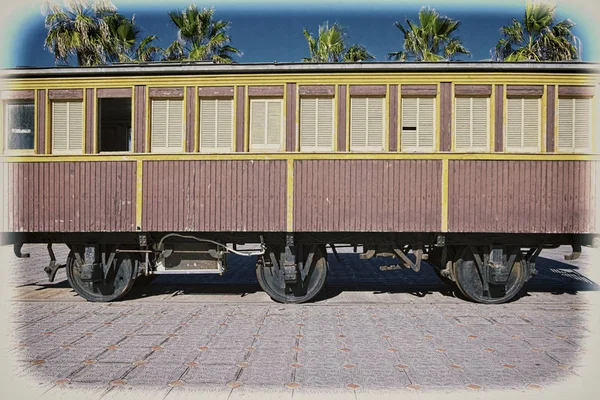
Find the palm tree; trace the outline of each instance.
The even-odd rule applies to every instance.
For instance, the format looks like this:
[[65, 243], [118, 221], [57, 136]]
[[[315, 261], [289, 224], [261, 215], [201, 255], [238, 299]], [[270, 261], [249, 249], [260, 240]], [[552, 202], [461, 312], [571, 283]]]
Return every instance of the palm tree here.
[[233, 55], [241, 55], [241, 52], [236, 48], [230, 45], [231, 40], [230, 36], [226, 33], [230, 25], [230, 21], [216, 20], [213, 19], [214, 9], [206, 9], [198, 10], [196, 6], [193, 4], [183, 11], [174, 10], [168, 13], [172, 23], [178, 28], [178, 39], [165, 49], [163, 53], [163, 59], [168, 60], [195, 60], [212, 61], [216, 63], [233, 63]]
[[111, 61], [116, 62], [126, 62], [151, 61], [163, 50], [159, 47], [152, 45], [152, 42], [157, 39], [155, 35], [149, 35], [140, 40], [142, 29], [135, 23], [135, 15], [130, 19], [123, 16], [117, 13], [113, 13], [103, 18], [109, 28], [110, 33], [109, 40], [106, 44], [106, 50]]
[[109, 40], [110, 33], [107, 24], [101, 17], [115, 11], [114, 5], [108, 1], [71, 0], [63, 10], [55, 1], [49, 1], [44, 5], [45, 25], [48, 30], [44, 45], [54, 54], [56, 64], [61, 63], [68, 64], [69, 56], [75, 56], [79, 65], [88, 66], [102, 64], [107, 61], [105, 45]]
[[410, 59], [417, 61], [438, 61], [451, 60], [459, 54], [464, 54], [469, 55], [470, 53], [463, 45], [458, 37], [453, 35], [460, 25], [459, 21], [441, 15], [434, 9], [422, 7], [419, 12], [419, 25], [418, 25], [406, 18], [407, 29], [399, 22], [395, 22], [395, 26], [401, 31], [404, 36], [404, 50], [388, 53], [388, 59], [404, 61]]
[[143, 62], [152, 61], [156, 59], [158, 55], [162, 53], [163, 49], [157, 46], [152, 45], [153, 40], [154, 42], [158, 38], [154, 35], [148, 35], [141, 40], [137, 47], [135, 51], [135, 56], [134, 61]]
[[570, 31], [575, 25], [569, 18], [555, 23], [555, 7], [547, 4], [534, 4], [528, 3], [526, 6], [523, 24], [514, 18], [511, 25], [503, 26], [500, 30], [502, 37], [492, 51], [493, 58], [498, 61], [562, 61], [579, 59], [581, 52], [581, 41]]
[[113, 62], [125, 62], [150, 61], [163, 50], [150, 44], [157, 38], [152, 35], [143, 38], [136, 47], [143, 30], [135, 22], [135, 16], [130, 19], [116, 12], [116, 7], [108, 0], [71, 0], [63, 10], [55, 1], [47, 1], [45, 5], [46, 25], [48, 32], [44, 45], [54, 54], [56, 64], [61, 63], [68, 64], [70, 56], [75, 56], [78, 64], [84, 66], [91, 66]]
[[303, 58], [303, 62], [355, 62], [372, 60], [376, 58], [362, 45], [355, 44], [348, 48], [346, 42], [346, 35], [343, 28], [335, 22], [330, 28], [328, 22], [323, 23], [325, 24], [319, 26], [319, 33], [315, 39], [305, 28], [302, 32], [307, 40], [309, 48], [309, 58]]

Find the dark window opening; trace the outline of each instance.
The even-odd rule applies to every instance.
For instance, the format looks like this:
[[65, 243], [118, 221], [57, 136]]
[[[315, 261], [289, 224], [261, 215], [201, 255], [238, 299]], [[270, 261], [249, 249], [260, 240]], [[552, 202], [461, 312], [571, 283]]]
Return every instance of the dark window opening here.
[[6, 126], [6, 149], [11, 150], [34, 150], [34, 106], [33, 102], [12, 102], [5, 104]]
[[405, 130], [416, 131], [417, 129], [417, 127], [413, 126], [403, 126], [402, 129]]
[[131, 151], [131, 98], [102, 98], [98, 100], [98, 122], [99, 144], [99, 152], [124, 151]]

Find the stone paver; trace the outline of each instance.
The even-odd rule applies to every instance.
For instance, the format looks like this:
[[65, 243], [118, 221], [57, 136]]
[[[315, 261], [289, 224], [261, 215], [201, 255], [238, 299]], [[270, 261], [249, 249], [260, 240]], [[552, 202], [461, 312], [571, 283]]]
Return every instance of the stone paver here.
[[[192, 398], [200, 393], [210, 398], [307, 398], [325, 394], [327, 398], [420, 397], [442, 393], [482, 394], [501, 390], [524, 395], [548, 396], [562, 390], [580, 392], [596, 383], [587, 376], [596, 365], [589, 358], [596, 350], [590, 340], [599, 329], [593, 323], [598, 302], [597, 272], [593, 268], [595, 250], [585, 249], [580, 261], [560, 261], [567, 248], [546, 251], [538, 264], [539, 275], [527, 284], [524, 296], [508, 304], [489, 307], [462, 301], [425, 266], [420, 275], [410, 271], [378, 271], [381, 260], [361, 262], [355, 254], [342, 254], [340, 263], [330, 254], [331, 271], [327, 289], [318, 300], [306, 305], [285, 305], [272, 302], [257, 286], [252, 260], [231, 256], [227, 276], [160, 277], [147, 287], [136, 287], [122, 302], [103, 304], [85, 302], [73, 293], [60, 270], [55, 283], [48, 283], [41, 269], [46, 262], [44, 246], [29, 246], [30, 259], [16, 260], [7, 247], [1, 249], [11, 296], [6, 302], [10, 324], [6, 333], [4, 356], [11, 364], [11, 383], [47, 397], [83, 392], [86, 398], [126, 398], [149, 391], [144, 397], [167, 399]], [[57, 257], [66, 257], [66, 249], [56, 249]]]

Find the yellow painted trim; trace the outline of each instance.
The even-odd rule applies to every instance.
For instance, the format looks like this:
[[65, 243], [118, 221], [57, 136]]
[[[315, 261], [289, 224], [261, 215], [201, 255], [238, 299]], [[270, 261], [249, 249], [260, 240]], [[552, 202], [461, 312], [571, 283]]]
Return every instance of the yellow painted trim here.
[[351, 109], [350, 86], [348, 83], [346, 86], [346, 115], [345, 113], [346, 119], [346, 145], [345, 149], [342, 150], [345, 152], [349, 152], [351, 148], [350, 141], [350, 117]]
[[541, 130], [540, 141], [541, 139], [540, 148], [540, 153], [546, 153], [547, 116], [547, 85], [544, 85], [544, 90], [541, 99], [540, 121], [541, 125]]
[[87, 134], [86, 134], [87, 112], [87, 92], [84, 88], [83, 92], [82, 107], [83, 128], [82, 137], [82, 153], [85, 154], [86, 152], [86, 138]]
[[181, 150], [182, 152], [186, 152], [187, 132], [187, 107], [188, 99], [186, 87], [185, 85], [183, 88], [183, 128], [182, 137]]
[[167, 153], [112, 154], [78, 155], [57, 154], [21, 156], [0, 156], [0, 162], [54, 162], [77, 161], [173, 161], [196, 160], [216, 161], [229, 160], [369, 160], [377, 159], [382, 160], [499, 160], [526, 161], [600, 161], [600, 154], [538, 153], [451, 153], [447, 152], [441, 153], [371, 153], [322, 153], [277, 152], [273, 153], [242, 153], [220, 154], [182, 153], [171, 154]]
[[[558, 104], [559, 100], [558, 91], [558, 85], [555, 85], [555, 99], [554, 116], [555, 120], [554, 121], [554, 145], [553, 152], [558, 152]], [[596, 117], [595, 116], [595, 113], [593, 113], [592, 118]]]
[[397, 122], [398, 126], [397, 135], [397, 151], [400, 152], [402, 151], [401, 141], [402, 137], [402, 100], [401, 89], [402, 85], [400, 83], [396, 86], [398, 86], [397, 107]]
[[[195, 107], [194, 114], [195, 121], [193, 133], [193, 152], [199, 152], [200, 148], [200, 123], [199, 119], [200, 111], [199, 113], [200, 105], [200, 99], [198, 95], [198, 88], [196, 85], [194, 91], [194, 96], [197, 103]], [[235, 109], [235, 103], [234, 105], [234, 111]]]
[[[93, 144], [93, 153], [95, 154], [99, 153], [98, 145], [100, 133], [98, 127], [98, 105], [97, 90], [98, 89], [94, 88], [93, 95], [93, 120], [91, 130], [92, 128]], [[132, 132], [133, 135], [133, 129]], [[133, 152], [133, 146], [132, 149]]]
[[[318, 74], [302, 73], [286, 74], [270, 73], [209, 75], [205, 74], [193, 76], [183, 75], [147, 76], [111, 76], [91, 78], [87, 77], [42, 78], [24, 79], [1, 79], [0, 83], [10, 90], [44, 88], [50, 89], [87, 88], [95, 87], [108, 88], [125, 87], [138, 84], [154, 87], [195, 86], [230, 86], [243, 84], [248, 85], [280, 85], [289, 82], [295, 82], [299, 85], [306, 84], [364, 84], [364, 80], [367, 75], [363, 72], [351, 73], [322, 73]], [[477, 81], [483, 84], [531, 84], [534, 80], [537, 84], [592, 85], [600, 83], [600, 74], [582, 74], [533, 73], [481, 72], [429, 73], [425, 74], [421, 72], [368, 72], [368, 79], [371, 84], [385, 84], [395, 81], [400, 81], [418, 84], [434, 84], [443, 81], [450, 81], [460, 84], [468, 84]]]
[[488, 151], [492, 152], [494, 151], [496, 134], [495, 129], [495, 112], [496, 108], [495, 95], [496, 97], [495, 90], [495, 85], [491, 85], [491, 95], [488, 102], [489, 108], [489, 136]]
[[451, 84], [451, 119], [451, 134], [450, 132], [451, 140], [451, 147], [450, 151], [454, 152], [455, 150], [455, 142], [456, 134], [455, 136], [456, 128], [455, 120], [456, 118], [456, 99], [454, 94], [455, 92], [455, 85], [453, 81]]
[[296, 85], [295, 98], [295, 116], [294, 147], [294, 151], [300, 151], [300, 102], [299, 87], [300, 86]]
[[390, 131], [389, 127], [390, 105], [390, 101], [389, 90], [390, 86], [388, 83], [386, 86], [385, 104], [384, 125], [384, 146], [383, 150], [388, 152], [390, 148], [389, 143], [389, 139]]
[[287, 164], [287, 232], [293, 232], [293, 222], [294, 218], [293, 218], [294, 186], [294, 181], [293, 183], [294, 175], [294, 159], [288, 159]]
[[282, 132], [282, 140], [283, 142], [281, 147], [283, 151], [287, 151], [287, 110], [288, 85], [284, 83], [283, 88], [283, 93], [282, 116], [283, 123]]
[[449, 181], [449, 165], [448, 159], [443, 159], [442, 164], [442, 174], [441, 191], [442, 197], [441, 220], [441, 232], [448, 232], [448, 203]]
[[45, 93], [46, 110], [45, 119], [45, 154], [50, 154], [51, 152], [51, 123], [52, 111], [51, 104], [48, 93], [48, 90], [46, 90]]
[[244, 128], [244, 152], [249, 152], [249, 141], [250, 143], [249, 136], [250, 120], [251, 116], [250, 115], [249, 92], [249, 86], [246, 84], [244, 92], [245, 99], [244, 106], [245, 112], [244, 110], [245, 115]]
[[[503, 122], [502, 127], [503, 125], [502, 140], [502, 149], [500, 149], [500, 152], [504, 152], [506, 148], [506, 144], [507, 118], [507, 86], [505, 83], [503, 86]], [[495, 142], [494, 144], [494, 149], [495, 147]]]
[[[39, 133], [38, 122], [38, 88], [34, 92], [34, 147], [33, 151], [36, 155], [38, 151], [38, 137]], [[0, 115], [0, 119], [4, 126], [4, 114]], [[4, 137], [0, 135], [0, 142], [4, 143]], [[3, 147], [0, 147], [0, 153], [2, 153]], [[5, 107], [2, 105], [2, 109]]]
[[339, 117], [338, 112], [339, 94], [338, 89], [339, 85], [336, 84], [335, 87], [334, 91], [333, 106], [334, 119], [333, 130], [333, 151], [336, 152], [338, 151], [338, 121]]
[[150, 120], [151, 122], [150, 108], [151, 110], [150, 104], [149, 87], [145, 87], [145, 122], [146, 126], [145, 133], [145, 153], [151, 153], [150, 143], [150, 139], [151, 135], [150, 130], [151, 125]]
[[131, 88], [131, 121], [130, 125], [131, 127], [130, 131], [131, 137], [131, 152], [135, 152], [135, 88], [133, 85]]
[[136, 230], [142, 230], [142, 207], [143, 201], [142, 203], [143, 191], [143, 162], [141, 159], [136, 161]]
[[[238, 85], [234, 85], [233, 102], [233, 124], [232, 135], [233, 133], [232, 142], [232, 146], [231, 151], [236, 151], [237, 143], [236, 139], [237, 137], [237, 89]], [[196, 117], [196, 122], [198, 122], [198, 120]], [[199, 102], [198, 105], [199, 107]]]
[[440, 107], [441, 103], [441, 98], [440, 91], [441, 83], [437, 81], [437, 90], [435, 103], [436, 105], [436, 117], [437, 121], [436, 126], [436, 132], [434, 132], [435, 142], [434, 147], [435, 151], [440, 151], [441, 131], [441, 119], [440, 121], [441, 113]]

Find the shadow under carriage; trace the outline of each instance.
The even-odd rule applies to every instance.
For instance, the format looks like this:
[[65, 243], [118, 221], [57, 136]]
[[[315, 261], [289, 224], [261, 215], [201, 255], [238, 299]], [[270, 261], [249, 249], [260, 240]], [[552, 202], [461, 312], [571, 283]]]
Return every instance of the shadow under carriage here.
[[[329, 267], [327, 283], [323, 291], [309, 302], [317, 302], [336, 297], [344, 292], [371, 292], [375, 294], [394, 293], [407, 293], [420, 298], [438, 292], [445, 296], [465, 298], [456, 288], [440, 280], [431, 265], [424, 261], [420, 271], [416, 273], [409, 269], [380, 271], [379, 267], [391, 264], [393, 260], [384, 258], [360, 259], [357, 253], [339, 253], [339, 260], [332, 254], [328, 252], [328, 261]], [[132, 299], [142, 296], [169, 294], [188, 294], [197, 295], [210, 294], [245, 295], [262, 291], [256, 277], [256, 257], [243, 257], [232, 254], [228, 258], [228, 270], [223, 276], [213, 275], [160, 275], [149, 285], [135, 285], [124, 299]], [[519, 295], [513, 301], [532, 292], [544, 292], [556, 294], [576, 294], [581, 291], [592, 291], [599, 290], [600, 286], [578, 272], [579, 266], [539, 256], [536, 264], [537, 276], [527, 282]], [[409, 255], [413, 260], [415, 256]]]

